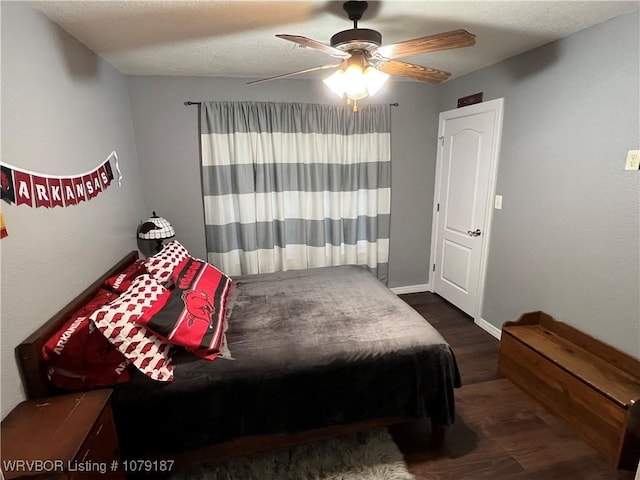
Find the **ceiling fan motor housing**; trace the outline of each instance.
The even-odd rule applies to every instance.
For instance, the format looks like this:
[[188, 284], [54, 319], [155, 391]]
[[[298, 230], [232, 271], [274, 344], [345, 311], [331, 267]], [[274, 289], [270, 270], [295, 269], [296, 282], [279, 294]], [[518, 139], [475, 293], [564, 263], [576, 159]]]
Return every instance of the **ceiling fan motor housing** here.
[[333, 35], [330, 40], [330, 46], [344, 51], [348, 51], [353, 49], [364, 50], [369, 50], [382, 44], [382, 36], [378, 31], [370, 29], [360, 29], [356, 28], [354, 29], [344, 30]]

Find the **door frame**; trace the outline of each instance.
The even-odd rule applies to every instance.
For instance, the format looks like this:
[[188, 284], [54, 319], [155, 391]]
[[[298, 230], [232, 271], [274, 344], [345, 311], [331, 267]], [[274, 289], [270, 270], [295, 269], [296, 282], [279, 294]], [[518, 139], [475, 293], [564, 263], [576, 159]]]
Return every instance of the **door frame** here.
[[438, 231], [437, 227], [440, 213], [437, 208], [441, 194], [440, 190], [442, 171], [442, 157], [444, 152], [443, 143], [443, 132], [445, 120], [491, 111], [495, 112], [494, 121], [495, 134], [491, 151], [488, 196], [486, 204], [485, 219], [484, 225], [480, 226], [483, 232], [482, 237], [480, 257], [480, 269], [478, 283], [478, 293], [472, 316], [475, 323], [499, 338], [500, 331], [496, 328], [490, 329], [491, 325], [481, 318], [484, 296], [487, 265], [496, 190], [498, 167], [500, 152], [503, 122], [504, 97], [493, 100], [442, 112], [439, 115], [434, 193], [432, 219], [431, 242], [429, 269], [429, 283], [432, 293], [435, 293], [434, 265], [438, 243]]

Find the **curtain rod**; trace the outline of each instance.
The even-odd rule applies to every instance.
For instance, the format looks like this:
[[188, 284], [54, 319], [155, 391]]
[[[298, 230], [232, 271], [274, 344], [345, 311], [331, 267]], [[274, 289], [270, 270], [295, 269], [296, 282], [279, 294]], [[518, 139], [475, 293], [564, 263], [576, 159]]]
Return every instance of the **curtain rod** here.
[[[201, 102], [185, 101], [184, 104], [186, 106], [196, 105], [200, 105], [203, 103]], [[399, 106], [399, 103], [397, 102], [395, 103], [390, 103], [389, 106], [395, 107]]]

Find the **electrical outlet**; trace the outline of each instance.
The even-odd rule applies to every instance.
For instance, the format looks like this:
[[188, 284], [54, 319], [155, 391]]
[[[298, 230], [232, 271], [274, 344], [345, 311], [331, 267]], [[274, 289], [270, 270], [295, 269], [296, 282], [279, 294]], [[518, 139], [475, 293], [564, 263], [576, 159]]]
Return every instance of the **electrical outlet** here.
[[640, 170], [640, 150], [629, 150], [627, 156], [625, 164], [625, 170]]
[[502, 209], [502, 195], [496, 195], [494, 205], [495, 209]]

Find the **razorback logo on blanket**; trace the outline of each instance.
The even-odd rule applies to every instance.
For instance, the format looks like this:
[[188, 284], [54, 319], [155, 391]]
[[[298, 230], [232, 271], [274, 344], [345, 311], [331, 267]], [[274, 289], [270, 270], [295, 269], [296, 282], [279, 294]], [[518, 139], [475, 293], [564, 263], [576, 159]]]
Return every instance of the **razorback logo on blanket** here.
[[160, 311], [153, 316], [146, 314], [138, 321], [157, 334], [165, 338], [171, 343], [182, 346], [196, 355], [211, 360], [219, 356], [226, 323], [225, 313], [230, 292], [234, 281], [213, 266], [199, 259], [188, 257], [182, 261], [174, 271], [173, 276], [175, 287], [168, 301]]

